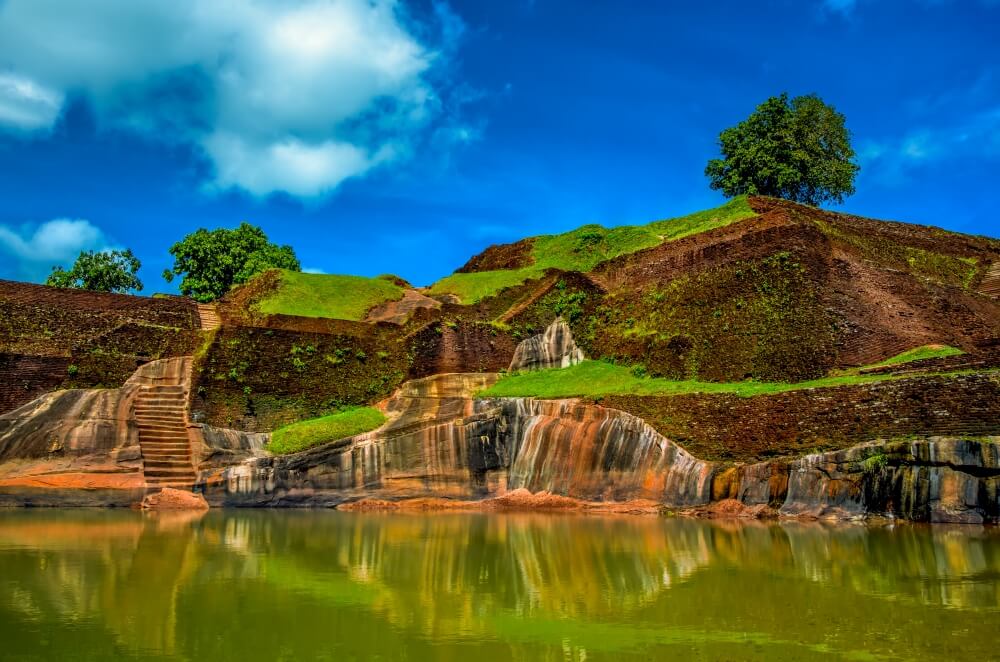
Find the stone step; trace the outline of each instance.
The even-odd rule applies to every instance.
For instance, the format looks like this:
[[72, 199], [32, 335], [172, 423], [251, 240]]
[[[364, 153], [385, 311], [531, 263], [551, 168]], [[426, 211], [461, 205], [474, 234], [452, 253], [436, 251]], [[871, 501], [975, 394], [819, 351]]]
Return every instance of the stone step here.
[[143, 459], [160, 460], [182, 457], [189, 464], [191, 464], [191, 449], [186, 447], [184, 448], [144, 448], [141, 450]]
[[190, 447], [189, 438], [185, 436], [173, 436], [170, 437], [144, 438], [140, 437], [140, 448], [160, 448], [164, 446], [181, 446]]
[[146, 479], [147, 485], [157, 487], [190, 488], [194, 486], [195, 482], [195, 477], [193, 476], [187, 479], [180, 479], [157, 477], [150, 477]]
[[159, 406], [174, 407], [179, 407], [184, 408], [186, 405], [186, 400], [179, 398], [137, 398], [135, 405], [137, 407], [155, 407]]
[[156, 447], [164, 445], [190, 445], [189, 437], [186, 435], [173, 434], [173, 435], [166, 434], [157, 436], [146, 436], [140, 435], [139, 442], [141, 447]]
[[194, 477], [194, 470], [190, 464], [185, 467], [162, 467], [144, 468], [144, 473], [147, 479], [156, 477], [173, 478], [179, 478]]
[[184, 469], [182, 470], [193, 472], [193, 466], [187, 458], [180, 457], [178, 458], [143, 458], [144, 470], [147, 474], [152, 469]]
[[138, 395], [140, 397], [147, 395], [181, 395], [187, 392], [187, 388], [182, 385], [155, 385], [155, 386], [143, 386]]
[[187, 424], [182, 421], [177, 421], [173, 424], [158, 424], [154, 427], [145, 423], [137, 423], [140, 436], [140, 440], [147, 438], [156, 438], [164, 435], [173, 436], [179, 435], [187, 437]]
[[157, 439], [140, 439], [140, 449], [144, 452], [147, 450], [157, 450], [178, 449], [190, 449], [190, 444], [187, 438], [175, 437], [177, 438]]
[[135, 405], [135, 412], [146, 411], [185, 411], [187, 408], [183, 402], [137, 402]]

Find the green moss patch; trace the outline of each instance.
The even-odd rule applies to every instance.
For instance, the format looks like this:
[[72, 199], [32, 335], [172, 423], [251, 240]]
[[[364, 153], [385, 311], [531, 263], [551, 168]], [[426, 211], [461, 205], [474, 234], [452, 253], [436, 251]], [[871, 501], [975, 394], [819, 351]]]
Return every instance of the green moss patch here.
[[856, 385], [904, 378], [890, 375], [847, 375], [797, 382], [706, 382], [695, 380], [678, 381], [644, 376], [641, 371], [600, 361], [586, 361], [574, 366], [516, 374], [505, 377], [492, 387], [479, 393], [478, 397], [534, 397], [546, 399], [576, 397], [600, 397], [608, 395], [677, 395], [697, 393], [729, 393], [742, 397], [750, 397], [804, 389]]
[[311, 274], [281, 270], [277, 288], [258, 302], [255, 307], [258, 312], [266, 314], [280, 314], [305, 317], [342, 319], [357, 321], [362, 320], [370, 309], [382, 303], [402, 299], [405, 289], [390, 279], [343, 275]]
[[504, 288], [518, 285], [531, 278], [537, 278], [549, 269], [584, 272], [592, 270], [600, 263], [619, 256], [637, 252], [660, 244], [728, 225], [755, 215], [744, 195], [733, 199], [720, 207], [673, 219], [657, 221], [643, 226], [624, 226], [608, 228], [598, 225], [587, 225], [563, 234], [534, 237], [531, 252], [534, 264], [518, 269], [453, 274], [435, 283], [429, 291], [433, 294], [455, 294], [464, 303], [470, 304], [492, 295]]
[[865, 369], [886, 367], [920, 360], [947, 357], [965, 353], [960, 349], [944, 345], [926, 345], [906, 351], [877, 363], [866, 366], [864, 366]]
[[271, 440], [267, 447], [270, 452], [276, 454], [287, 454], [299, 452], [326, 443], [342, 439], [373, 430], [381, 426], [386, 419], [382, 412], [370, 407], [355, 407], [331, 415], [299, 422], [279, 428], [273, 432]]

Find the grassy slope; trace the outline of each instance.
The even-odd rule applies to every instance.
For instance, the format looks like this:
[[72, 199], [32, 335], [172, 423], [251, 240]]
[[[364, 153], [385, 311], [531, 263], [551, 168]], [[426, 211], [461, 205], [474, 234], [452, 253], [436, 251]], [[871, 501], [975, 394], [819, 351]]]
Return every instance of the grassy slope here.
[[344, 275], [309, 274], [282, 270], [278, 289], [258, 303], [256, 309], [263, 313], [354, 320], [362, 320], [369, 309], [384, 302], [401, 299], [405, 290], [387, 279]]
[[433, 294], [455, 294], [465, 303], [474, 303], [503, 289], [542, 275], [546, 269], [555, 268], [567, 271], [589, 272], [600, 263], [618, 256], [636, 252], [659, 244], [717, 228], [755, 216], [744, 195], [733, 199], [720, 207], [673, 219], [658, 221], [642, 226], [623, 226], [609, 229], [598, 225], [588, 225], [560, 235], [544, 235], [536, 238], [532, 250], [534, 264], [520, 269], [471, 273], [456, 273], [435, 283], [430, 290]]
[[292, 424], [275, 430], [267, 449], [274, 454], [286, 454], [298, 452], [321, 444], [349, 437], [376, 429], [384, 423], [386, 419], [382, 412], [370, 407], [356, 407], [331, 415]]
[[876, 368], [890, 366], [919, 360], [935, 358], [941, 358], [965, 353], [960, 349], [944, 345], [927, 345], [906, 351], [877, 363], [867, 366], [863, 368]]
[[[679, 381], [636, 376], [629, 368], [599, 361], [586, 361], [570, 368], [544, 370], [507, 376], [492, 387], [481, 392], [480, 397], [527, 397], [550, 398], [577, 397], [598, 397], [606, 395], [676, 395], [694, 393], [730, 393], [743, 397], [749, 397], [795, 390], [861, 384], [902, 378], [888, 374], [870, 375], [845, 374], [795, 383], [777, 382], [706, 382], [694, 380]], [[954, 348], [938, 346], [927, 346], [908, 351], [869, 367], [893, 365], [921, 359], [952, 355], [962, 352]]]

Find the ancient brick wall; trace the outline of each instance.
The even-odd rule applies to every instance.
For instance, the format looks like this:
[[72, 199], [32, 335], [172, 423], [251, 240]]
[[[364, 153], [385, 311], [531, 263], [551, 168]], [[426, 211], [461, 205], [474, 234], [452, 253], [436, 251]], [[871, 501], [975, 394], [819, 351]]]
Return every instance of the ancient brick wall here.
[[495, 372], [506, 369], [510, 364], [517, 342], [507, 334], [487, 323], [460, 321], [435, 323], [414, 334], [410, 339], [413, 361], [409, 377], [416, 378], [442, 373], [465, 372]]
[[67, 355], [74, 346], [86, 343], [125, 324], [133, 323], [192, 330], [199, 326], [195, 303], [189, 300], [177, 297], [151, 298], [46, 287], [38, 285], [0, 280], [0, 349], [13, 352], [52, 355]]
[[15, 409], [41, 395], [56, 388], [67, 379], [70, 362], [69, 357], [39, 356], [29, 356], [5, 353], [0, 353], [0, 414]]
[[676, 441], [697, 457], [708, 460], [749, 462], [837, 449], [878, 438], [903, 437], [910, 435], [977, 435], [1000, 434], [1000, 373], [949, 376], [924, 376], [870, 384], [803, 390], [745, 398], [729, 394], [696, 394], [667, 397], [655, 396], [608, 396], [601, 403], [640, 416], [664, 435]]

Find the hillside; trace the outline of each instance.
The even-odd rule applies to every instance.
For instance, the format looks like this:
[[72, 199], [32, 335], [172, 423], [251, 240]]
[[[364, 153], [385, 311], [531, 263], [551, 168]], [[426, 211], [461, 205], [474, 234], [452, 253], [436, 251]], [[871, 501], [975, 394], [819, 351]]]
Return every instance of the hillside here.
[[99, 295], [13, 283], [1, 283], [0, 357], [19, 385], [7, 388], [4, 404], [9, 409], [53, 388], [121, 385], [139, 362], [194, 353], [196, 386], [190, 403], [196, 419], [247, 430], [265, 430], [381, 400], [407, 379], [452, 372], [494, 372], [506, 369], [519, 342], [541, 332], [558, 315], [566, 320], [585, 355], [613, 368], [601, 377], [621, 381], [606, 394], [649, 393], [641, 382], [634, 392], [624, 386], [632, 379], [653, 379], [661, 394], [683, 392], [671, 384], [720, 384], [719, 392], [741, 391], [729, 383], [842, 385], [844, 374], [925, 346], [944, 346], [959, 355], [918, 360], [946, 363], [934, 372], [949, 373], [993, 367], [1000, 339], [1000, 241], [932, 228], [831, 213], [773, 199], [749, 197], [680, 218], [617, 228], [593, 226], [489, 248], [449, 277], [420, 292], [395, 277], [368, 278], [270, 271], [232, 292], [214, 307], [223, 325], [218, 329], [199, 323], [200, 311], [188, 300]]

